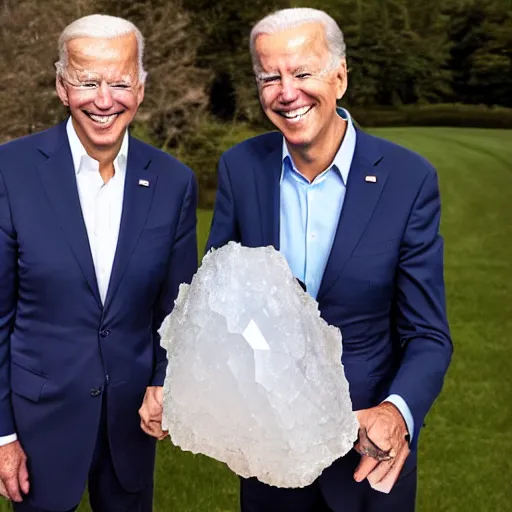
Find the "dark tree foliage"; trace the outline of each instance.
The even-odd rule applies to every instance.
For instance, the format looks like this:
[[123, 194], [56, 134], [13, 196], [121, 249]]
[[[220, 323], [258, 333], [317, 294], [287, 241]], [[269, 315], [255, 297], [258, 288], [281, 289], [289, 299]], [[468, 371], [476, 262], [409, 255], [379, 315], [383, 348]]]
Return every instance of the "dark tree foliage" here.
[[452, 74], [453, 99], [469, 103], [479, 103], [489, 105], [500, 105], [512, 107], [512, 11], [511, 2], [485, 1], [475, 1], [452, 6], [449, 12], [449, 36], [452, 43], [449, 64]]

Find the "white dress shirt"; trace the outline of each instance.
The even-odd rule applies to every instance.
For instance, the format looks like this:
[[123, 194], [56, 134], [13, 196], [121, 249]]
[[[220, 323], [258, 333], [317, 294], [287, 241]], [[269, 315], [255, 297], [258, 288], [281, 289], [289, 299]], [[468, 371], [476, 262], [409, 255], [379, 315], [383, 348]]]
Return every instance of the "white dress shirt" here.
[[82, 212], [88, 236], [99, 291], [102, 302], [104, 303], [107, 292], [118, 239], [122, 210], [128, 150], [128, 135], [126, 131], [119, 153], [114, 161], [115, 175], [105, 184], [99, 172], [99, 163], [88, 155], [76, 133], [70, 118], [67, 124], [67, 132], [73, 160]]
[[[99, 172], [99, 162], [90, 157], [83, 146], [74, 128], [70, 117], [66, 126], [81, 207], [89, 241], [100, 296], [103, 303], [106, 297], [118, 239], [122, 211], [129, 141], [126, 130], [120, 150], [114, 162], [114, 176], [105, 184]], [[16, 434], [0, 437], [0, 447], [18, 439]]]

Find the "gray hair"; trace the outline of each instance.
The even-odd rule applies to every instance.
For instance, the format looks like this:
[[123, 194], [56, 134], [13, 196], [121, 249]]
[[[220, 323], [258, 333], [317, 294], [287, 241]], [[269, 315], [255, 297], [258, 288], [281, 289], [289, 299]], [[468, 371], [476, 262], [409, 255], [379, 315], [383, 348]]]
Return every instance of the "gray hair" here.
[[265, 34], [271, 34], [303, 25], [309, 23], [320, 23], [323, 25], [329, 52], [331, 56], [330, 66], [335, 67], [339, 64], [341, 59], [345, 58], [346, 52], [346, 47], [341, 29], [333, 18], [323, 11], [311, 8], [289, 8], [276, 11], [257, 22], [251, 30], [250, 39], [250, 50], [255, 72], [258, 68], [257, 63], [257, 54], [255, 48], [255, 42], [258, 36]]
[[143, 66], [144, 39], [139, 29], [131, 22], [122, 18], [107, 15], [93, 14], [76, 20], [67, 26], [60, 35], [58, 42], [59, 60], [55, 64], [58, 77], [63, 75], [68, 64], [68, 54], [67, 43], [71, 40], [84, 37], [85, 38], [111, 39], [133, 33], [137, 39], [139, 80], [142, 84], [145, 82], [147, 74]]

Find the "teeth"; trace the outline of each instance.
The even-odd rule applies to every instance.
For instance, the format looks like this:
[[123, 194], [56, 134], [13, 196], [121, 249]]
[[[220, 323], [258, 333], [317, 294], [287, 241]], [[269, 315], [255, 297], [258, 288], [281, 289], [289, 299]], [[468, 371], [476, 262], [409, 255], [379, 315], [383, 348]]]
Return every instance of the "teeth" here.
[[102, 124], [106, 124], [113, 120], [116, 116], [118, 114], [114, 114], [109, 116], [103, 116], [99, 115], [89, 114], [91, 118], [91, 119]]
[[294, 119], [298, 117], [301, 117], [307, 113], [311, 108], [310, 106], [306, 106], [295, 110], [287, 112], [281, 112], [283, 116], [287, 118], [288, 119]]

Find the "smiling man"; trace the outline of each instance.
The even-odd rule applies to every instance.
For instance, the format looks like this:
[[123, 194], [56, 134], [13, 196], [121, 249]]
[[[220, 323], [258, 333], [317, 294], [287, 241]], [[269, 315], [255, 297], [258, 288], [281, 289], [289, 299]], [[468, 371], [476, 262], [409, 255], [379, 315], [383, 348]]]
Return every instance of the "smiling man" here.
[[329, 324], [340, 328], [343, 338], [343, 362], [353, 405], [361, 425], [359, 440], [353, 451], [327, 468], [315, 483], [303, 489], [282, 489], [266, 485], [254, 479], [241, 479], [241, 506], [243, 512], [411, 512], [415, 509], [417, 444], [423, 420], [441, 390], [451, 358], [452, 346], [445, 310], [443, 267], [443, 241], [439, 233], [440, 203], [436, 169], [414, 152], [369, 135], [354, 126], [347, 110], [336, 108], [348, 85], [343, 34], [333, 19], [322, 11], [300, 8], [279, 11], [258, 22], [251, 31], [251, 50], [261, 106], [278, 131], [247, 140], [224, 153], [219, 163], [217, 199], [207, 249], [223, 245], [232, 240], [251, 247], [272, 245], [283, 253], [294, 275], [305, 285], [308, 293], [318, 301], [320, 313]]
[[0, 494], [13, 501], [14, 511], [38, 512], [69, 511], [77, 509], [87, 483], [93, 512], [149, 512], [152, 508], [155, 441], [167, 435], [161, 429], [162, 389], [167, 363], [157, 332], [162, 320], [171, 311], [180, 283], [190, 281], [197, 268], [196, 221], [196, 183], [192, 172], [172, 157], [129, 136], [128, 129], [144, 96], [143, 37], [135, 26], [124, 19], [94, 14], [69, 24], [60, 37], [56, 85], [58, 97], [69, 108], [70, 117], [59, 126], [0, 146], [0, 371]]

